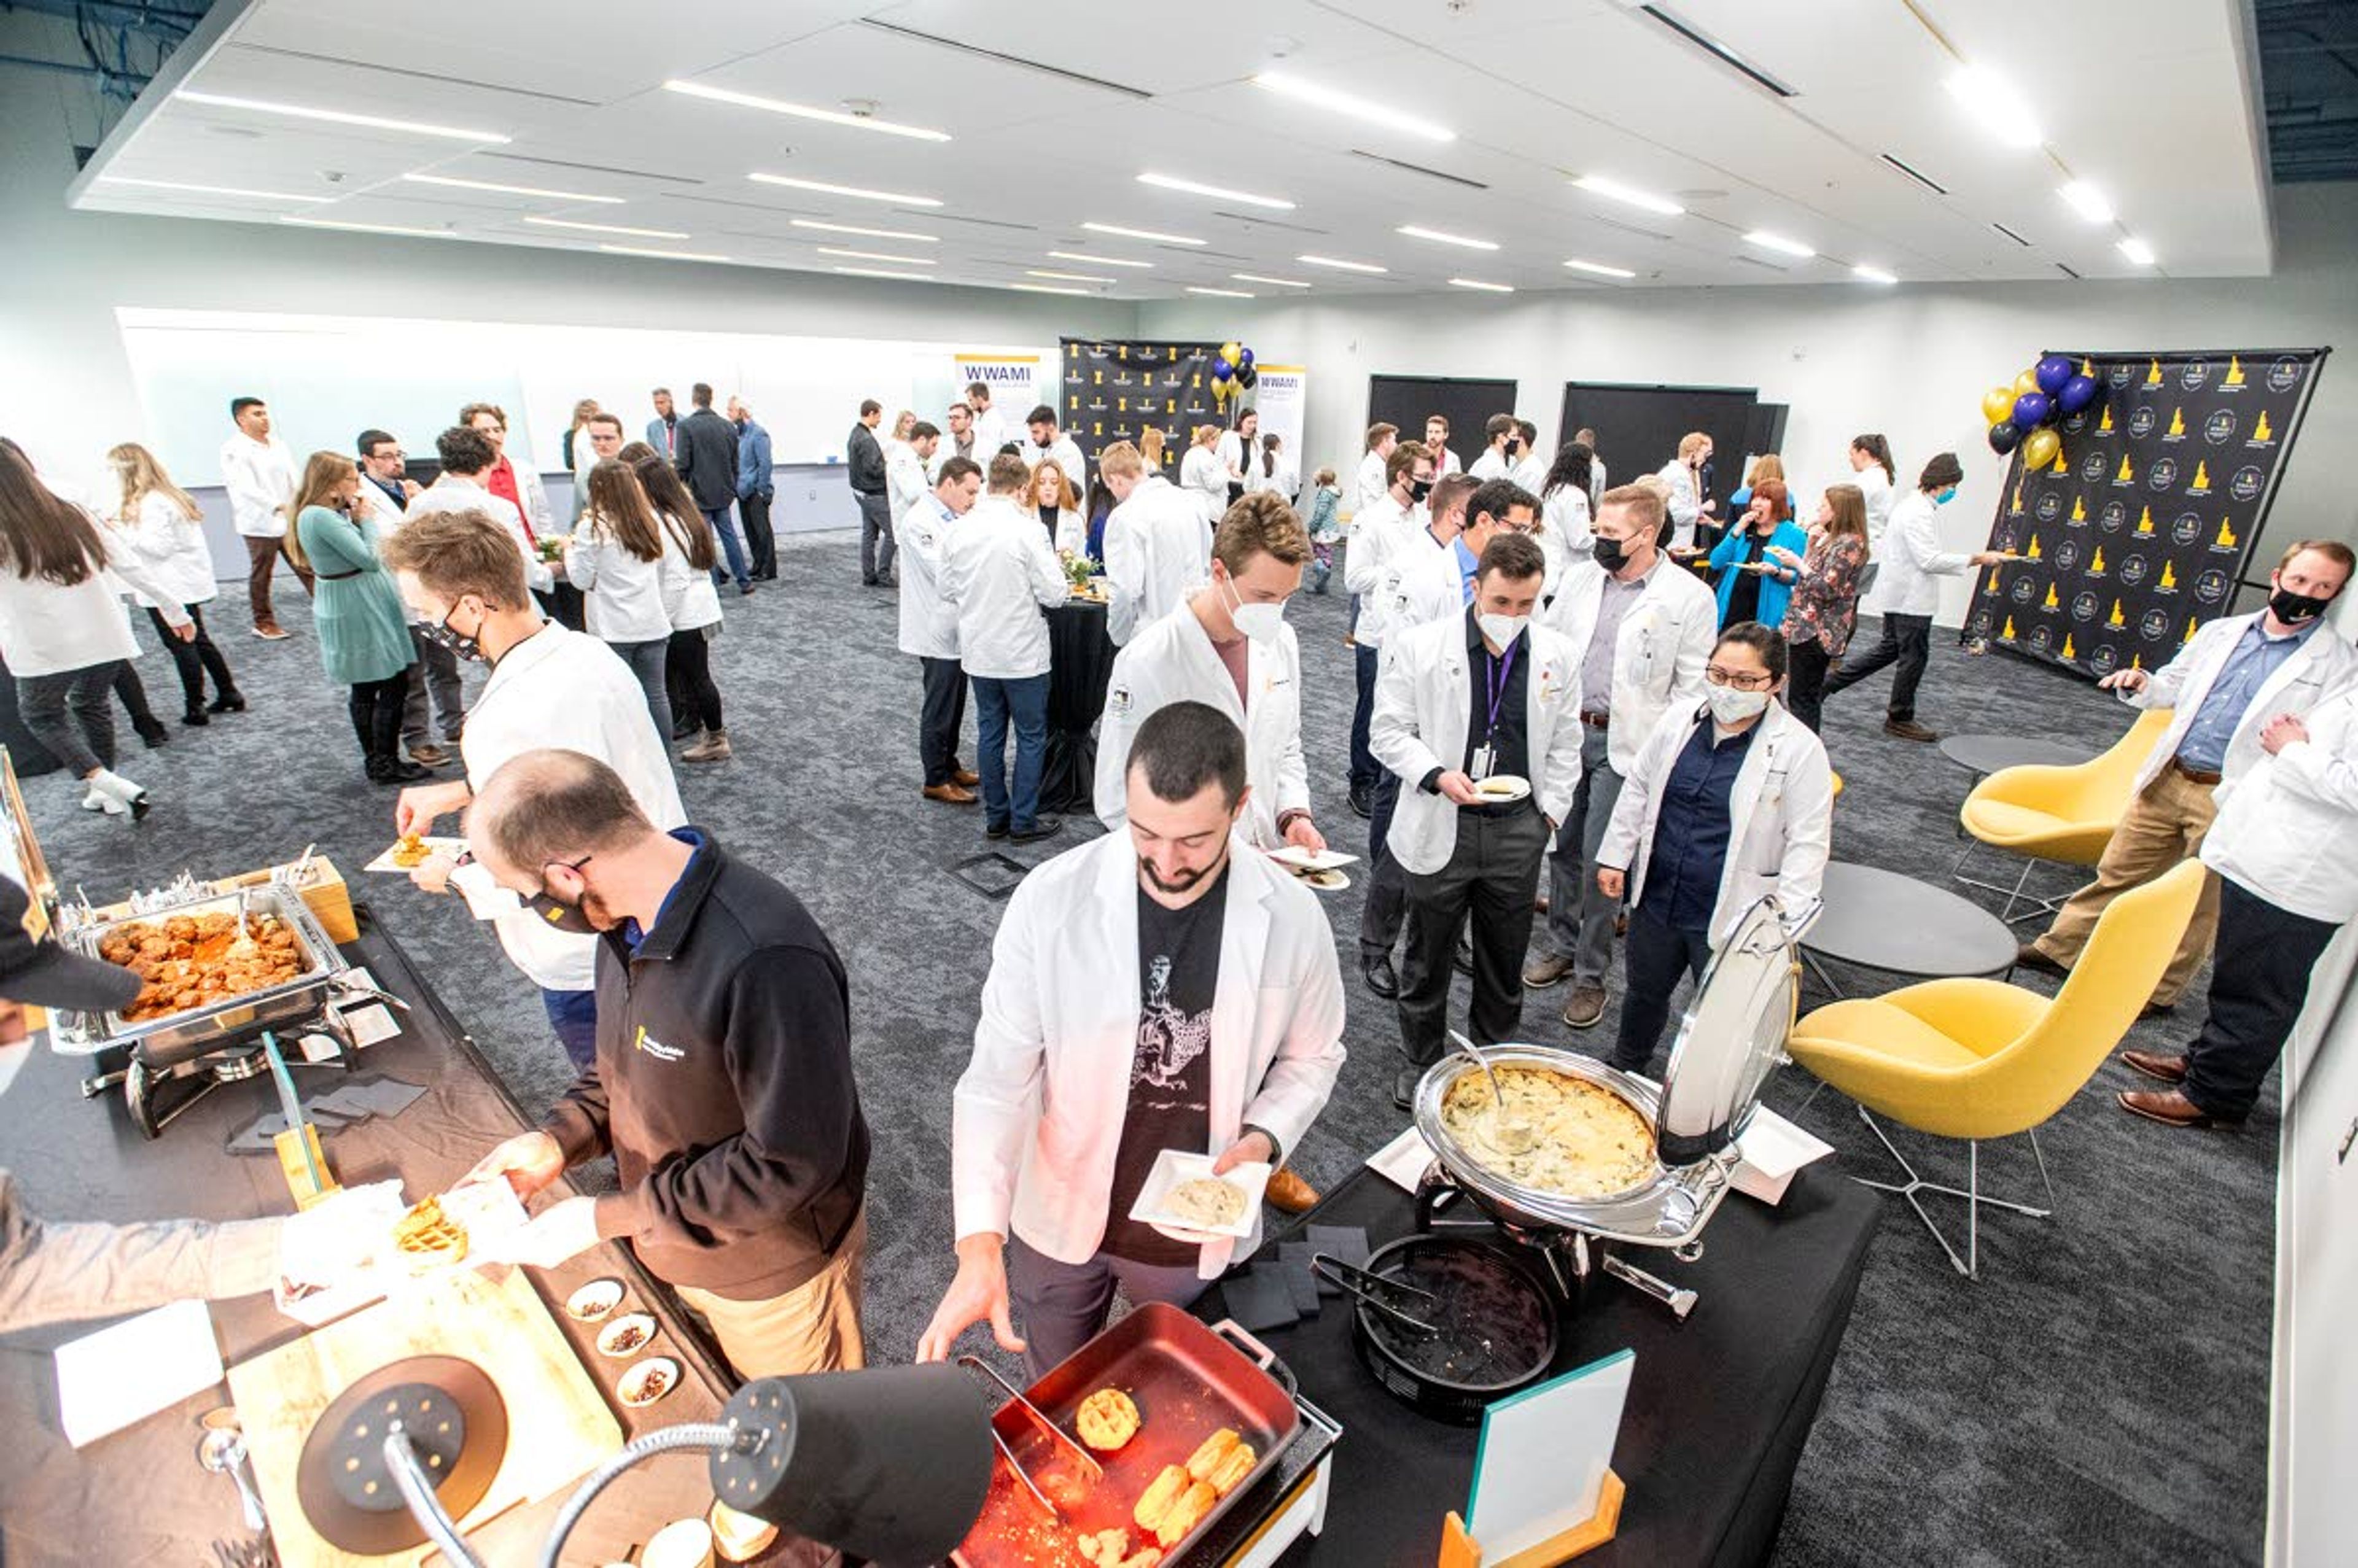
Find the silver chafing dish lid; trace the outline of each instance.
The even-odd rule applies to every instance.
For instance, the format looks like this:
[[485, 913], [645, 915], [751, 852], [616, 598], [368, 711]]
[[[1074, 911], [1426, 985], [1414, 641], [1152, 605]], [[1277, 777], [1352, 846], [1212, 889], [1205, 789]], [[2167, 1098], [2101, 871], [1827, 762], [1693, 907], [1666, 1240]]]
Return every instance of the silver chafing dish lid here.
[[1753, 903], [1707, 964], [1662, 1076], [1656, 1125], [1658, 1155], [1665, 1167], [1690, 1166], [1728, 1147], [1739, 1139], [1754, 1115], [1766, 1080], [1780, 1061], [1794, 1021], [1799, 988], [1793, 947], [1801, 928], [1771, 897]]

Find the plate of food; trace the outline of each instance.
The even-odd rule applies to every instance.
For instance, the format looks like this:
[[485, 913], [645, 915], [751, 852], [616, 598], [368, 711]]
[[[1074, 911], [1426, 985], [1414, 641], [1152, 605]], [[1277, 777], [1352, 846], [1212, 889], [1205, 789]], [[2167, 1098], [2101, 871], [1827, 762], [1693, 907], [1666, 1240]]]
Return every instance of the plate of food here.
[[363, 868], [365, 871], [406, 874], [431, 856], [439, 854], [455, 860], [466, 852], [466, 841], [461, 838], [409, 834], [403, 837]]
[[1274, 1168], [1264, 1162], [1243, 1162], [1218, 1175], [1213, 1173], [1214, 1160], [1210, 1155], [1164, 1149], [1148, 1173], [1129, 1216], [1174, 1239], [1198, 1244], [1222, 1238], [1241, 1239], [1253, 1232], [1261, 1198]]
[[1294, 873], [1299, 880], [1319, 892], [1333, 892], [1347, 890], [1352, 885], [1350, 878], [1339, 870], [1298, 871]]
[[654, 1403], [678, 1385], [681, 1369], [670, 1357], [650, 1357], [632, 1366], [617, 1383], [617, 1393], [626, 1406], [640, 1408]]
[[1495, 774], [1473, 782], [1474, 791], [1482, 803], [1487, 805], [1509, 804], [1528, 798], [1532, 792], [1529, 780], [1519, 775]]
[[566, 1303], [567, 1314], [577, 1321], [587, 1323], [600, 1322], [609, 1315], [622, 1301], [624, 1288], [620, 1281], [609, 1277], [592, 1281], [572, 1292]]
[[651, 1342], [657, 1333], [658, 1326], [654, 1317], [643, 1313], [631, 1313], [613, 1319], [600, 1332], [596, 1343], [599, 1353], [611, 1358], [626, 1358], [634, 1355]]
[[527, 1219], [521, 1202], [504, 1181], [475, 1183], [427, 1197], [404, 1214], [393, 1228], [394, 1249], [411, 1275], [460, 1265], [482, 1252], [486, 1241], [522, 1227]]
[[1282, 848], [1269, 852], [1269, 859], [1298, 872], [1332, 871], [1356, 862], [1358, 858], [1331, 849], [1314, 852], [1303, 849], [1297, 845], [1289, 844]]

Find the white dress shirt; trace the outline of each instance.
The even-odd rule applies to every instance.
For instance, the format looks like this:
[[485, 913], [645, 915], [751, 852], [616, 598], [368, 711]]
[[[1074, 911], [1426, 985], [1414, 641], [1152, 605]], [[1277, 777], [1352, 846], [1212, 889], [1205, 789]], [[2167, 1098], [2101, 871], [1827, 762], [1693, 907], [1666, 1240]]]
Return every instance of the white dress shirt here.
[[289, 447], [275, 434], [265, 441], [257, 441], [241, 431], [233, 435], [221, 449], [219, 463], [237, 533], [248, 537], [284, 538], [289, 524], [285, 510], [291, 503], [298, 481], [298, 467]]
[[537, 592], [548, 592], [554, 586], [554, 573], [529, 541], [523, 516], [515, 505], [471, 481], [446, 472], [411, 500], [406, 516], [412, 520], [430, 514], [480, 511], [496, 520], [509, 533], [525, 561], [528, 586]]
[[[668, 605], [676, 602], [685, 585], [670, 579], [689, 570], [675, 542], [669, 542], [654, 561], [643, 560], [624, 546], [619, 538], [593, 526], [594, 514], [586, 514], [565, 543], [567, 579], [584, 594], [584, 617], [587, 633], [607, 643], [628, 644], [667, 640], [673, 630]], [[664, 535], [658, 521], [658, 539]]]
[[903, 653], [928, 658], [955, 659], [960, 654], [955, 610], [942, 600], [938, 584], [949, 536], [961, 522], [936, 494], [929, 492], [900, 517], [895, 528], [900, 552], [898, 646]]
[[[134, 515], [122, 521], [110, 535], [110, 558], [118, 568], [126, 556], [166, 590], [169, 602], [178, 606], [211, 602], [218, 594], [214, 568], [200, 518], [189, 518], [177, 502], [164, 492], [152, 491], [144, 495]], [[134, 589], [135, 601], [144, 608], [156, 608], [159, 600]]]
[[1102, 536], [1109, 600], [1109, 633], [1117, 644], [1126, 643], [1138, 630], [1173, 611], [1191, 589], [1209, 580], [1210, 542], [1196, 496], [1177, 489], [1157, 474], [1143, 477], [1128, 499], [1111, 510]]
[[1938, 577], [1963, 574], [1974, 566], [1970, 554], [1942, 549], [1936, 524], [1937, 508], [1930, 493], [1914, 489], [1893, 505], [1885, 540], [1873, 552], [1880, 571], [1861, 609], [1868, 613], [1931, 616], [1938, 610], [1940, 595]]
[[1021, 680], [1045, 674], [1051, 667], [1050, 641], [1041, 607], [1063, 605], [1069, 599], [1069, 584], [1035, 514], [1023, 512], [1005, 494], [987, 494], [951, 531], [936, 581], [941, 599], [954, 609], [960, 661], [969, 677]]

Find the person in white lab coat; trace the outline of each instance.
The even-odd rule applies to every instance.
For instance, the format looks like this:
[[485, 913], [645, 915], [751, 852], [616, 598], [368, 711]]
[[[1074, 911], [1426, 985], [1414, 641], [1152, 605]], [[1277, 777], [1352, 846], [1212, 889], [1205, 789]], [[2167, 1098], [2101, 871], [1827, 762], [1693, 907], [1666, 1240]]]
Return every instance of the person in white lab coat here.
[[[990, 460], [987, 495], [953, 530], [936, 580], [940, 596], [955, 616], [961, 665], [972, 686], [978, 709], [978, 764], [988, 838], [1028, 844], [1060, 831], [1061, 818], [1039, 815], [1038, 801], [1045, 752], [1051, 644], [1041, 608], [1065, 604], [1070, 585], [1035, 516], [1021, 509], [1031, 474], [1020, 457], [1002, 453]], [[1011, 783], [1005, 748], [1011, 726], [1015, 732], [1016, 756]]]
[[1937, 509], [1953, 500], [1963, 471], [1954, 453], [1942, 452], [1927, 462], [1915, 491], [1893, 507], [1885, 542], [1874, 552], [1879, 573], [1859, 608], [1882, 616], [1882, 633], [1877, 644], [1861, 656], [1854, 652], [1823, 688], [1826, 699], [1897, 661], [1883, 731], [1893, 738], [1920, 742], [1937, 741], [1938, 733], [1915, 719], [1918, 688], [1929, 660], [1930, 630], [1941, 597], [1938, 578], [2019, 558], [2001, 550], [1958, 552], [1942, 549], [1935, 521]]
[[[1459, 936], [1470, 921], [1473, 990], [1467, 1033], [1479, 1044], [1520, 1039], [1522, 962], [1533, 919], [1538, 869], [1556, 823], [1568, 813], [1580, 778], [1577, 654], [1568, 641], [1530, 620], [1540, 596], [1545, 563], [1535, 540], [1504, 532], [1487, 544], [1479, 559], [1474, 599], [1460, 614], [1393, 633], [1386, 654], [1371, 736], [1378, 757], [1404, 787], [1387, 841], [1406, 879], [1410, 940], [1397, 1002], [1405, 1065], [1395, 1071], [1394, 1102], [1403, 1109], [1412, 1103], [1418, 1078], [1446, 1049], [1448, 996]], [[1518, 783], [1521, 795], [1493, 800], [1485, 786], [1491, 780]]]
[[601, 412], [596, 398], [578, 399], [574, 407], [571, 423], [560, 438], [560, 458], [571, 477], [573, 523], [578, 523], [587, 505], [587, 488], [590, 470], [600, 460], [590, 442], [588, 427], [590, 419]]
[[1573, 441], [1587, 448], [1592, 454], [1589, 499], [1591, 514], [1600, 508], [1603, 494], [1608, 489], [1606, 467], [1598, 453], [1599, 448], [1597, 436], [1594, 429], [1585, 427], [1574, 432]]
[[1217, 454], [1220, 433], [1218, 426], [1207, 423], [1194, 427], [1191, 445], [1180, 460], [1178, 487], [1194, 500], [1207, 534], [1228, 504], [1228, 475]]
[[[1353, 636], [1357, 693], [1350, 744], [1349, 801], [1356, 813], [1372, 821], [1387, 775], [1369, 750], [1368, 734], [1386, 617], [1379, 594], [1391, 557], [1411, 534], [1425, 526], [1424, 503], [1434, 483], [1434, 462], [1421, 443], [1394, 443], [1383, 467], [1382, 488], [1364, 498], [1351, 518], [1345, 558], [1345, 583], [1357, 611]], [[1381, 844], [1381, 827], [1372, 827], [1370, 860]]]
[[1262, 437], [1260, 456], [1247, 474], [1247, 492], [1273, 492], [1292, 503], [1301, 486], [1298, 463], [1285, 449], [1282, 438], [1274, 432]]
[[1445, 416], [1436, 413], [1427, 416], [1422, 445], [1434, 457], [1436, 479], [1463, 470], [1463, 465], [1448, 445], [1450, 424]]
[[1385, 573], [1387, 636], [1412, 626], [1456, 618], [1471, 600], [1481, 553], [1499, 532], [1529, 533], [1537, 525], [1538, 499], [1509, 480], [1476, 481], [1469, 472], [1437, 481], [1428, 503], [1427, 526], [1422, 537], [1412, 534], [1406, 546], [1393, 554]]
[[1486, 446], [1466, 469], [1467, 475], [1480, 481], [1509, 478], [1518, 456], [1515, 449], [1519, 437], [1519, 422], [1512, 414], [1501, 413], [1490, 416], [1485, 423]]
[[435, 482], [412, 498], [404, 522], [439, 513], [480, 512], [496, 520], [509, 535], [523, 563], [528, 587], [536, 598], [547, 594], [555, 582], [553, 570], [533, 541], [521, 513], [513, 503], [491, 492], [482, 481], [496, 458], [492, 446], [481, 433], [464, 425], [448, 428], [436, 438], [441, 470]]
[[[2067, 900], [2046, 932], [2019, 950], [2018, 965], [2061, 976], [2075, 964], [2098, 918], [2117, 894], [2155, 879], [2201, 849], [2216, 814], [2218, 791], [2263, 763], [2262, 729], [2269, 719], [2304, 717], [2358, 678], [2358, 652], [2325, 624], [2327, 611], [2346, 587], [2358, 557], [2337, 540], [2304, 540], [2290, 546], [2270, 576], [2270, 602], [2257, 612], [2216, 620], [2205, 626], [2158, 673], [2133, 667], [2112, 672], [2098, 682], [2139, 708], [2169, 708], [2174, 717], [2140, 764], [2130, 798], [2096, 868], [2096, 880]], [[2215, 880], [2207, 884], [2181, 942], [2149, 1000], [2150, 1008], [2166, 1011], [2176, 1003], [2210, 951], [2220, 916], [2220, 889]]]
[[1575, 561], [1587, 557], [1593, 539], [1593, 454], [1585, 444], [1574, 440], [1562, 448], [1534, 492], [1541, 499], [1541, 512], [1539, 537], [1550, 567], [1542, 602], [1551, 601], [1561, 587], [1565, 573]]
[[1539, 445], [1539, 436], [1536, 425], [1531, 421], [1518, 417], [1515, 460], [1507, 477], [1518, 485], [1535, 495], [1539, 493], [1545, 482], [1552, 460]]
[[1881, 433], [1866, 433], [1855, 437], [1847, 449], [1847, 459], [1866, 506], [1869, 552], [1877, 552], [1887, 525], [1895, 498], [1896, 472], [1888, 441]]
[[1370, 426], [1367, 432], [1363, 455], [1355, 472], [1351, 503], [1354, 515], [1359, 508], [1375, 504], [1389, 488], [1388, 464], [1400, 443], [1398, 426], [1379, 422]]
[[1717, 628], [1717, 605], [1712, 590], [1660, 549], [1669, 524], [1661, 498], [1650, 485], [1636, 484], [1606, 492], [1588, 557], [1572, 564], [1542, 621], [1574, 644], [1578, 659], [1578, 715], [1583, 734], [1583, 780], [1571, 809], [1560, 821], [1551, 874], [1546, 944], [1524, 969], [1525, 985], [1540, 989], [1572, 980], [1562, 1019], [1568, 1028], [1585, 1030], [1601, 1022], [1606, 1005], [1606, 976], [1611, 966], [1617, 905], [1600, 892], [1590, 872], [1638, 753], [1663, 714], [1703, 700], [1704, 669]]
[[918, 741], [925, 799], [958, 806], [976, 804], [979, 775], [958, 763], [956, 752], [967, 706], [968, 678], [960, 661], [956, 612], [940, 596], [939, 580], [951, 533], [977, 503], [982, 486], [982, 469], [968, 458], [940, 458], [935, 488], [908, 509], [896, 523], [902, 545], [899, 617], [899, 649], [920, 659], [922, 686]]
[[1682, 557], [1698, 550], [1698, 529], [1716, 512], [1717, 502], [1707, 493], [1703, 472], [1714, 456], [1714, 442], [1707, 433], [1693, 430], [1682, 438], [1676, 457], [1659, 470], [1658, 476], [1668, 488], [1666, 499], [1672, 528], [1667, 547], [1674, 557]]
[[2258, 759], [2218, 787], [2218, 814], [2203, 842], [2200, 858], [2216, 875], [2220, 902], [2216, 949], [2204, 1024], [2181, 1055], [2125, 1050], [2120, 1060], [2168, 1087], [2119, 1093], [2116, 1102], [2134, 1114], [2179, 1128], [2240, 1124], [2248, 1117], [2307, 1000], [2312, 969], [2342, 926], [2358, 915], [2358, 683], [2347, 682], [2304, 718], [2277, 713], [2260, 726]]
[[941, 441], [938, 428], [928, 422], [917, 421], [911, 426], [909, 438], [884, 446], [888, 507], [896, 530], [900, 519], [920, 504], [932, 493], [933, 481], [929, 477]]
[[[506, 527], [481, 511], [436, 511], [420, 515], [414, 513], [381, 547], [412, 615], [463, 658], [489, 663], [491, 676], [470, 715], [460, 744], [466, 779], [409, 786], [400, 794], [394, 824], [397, 834], [430, 833], [438, 820], [463, 812], [477, 789], [514, 756], [545, 748], [573, 750], [603, 762], [622, 777], [650, 822], [667, 831], [687, 823], [665, 741], [655, 729], [644, 691], [630, 667], [600, 641], [542, 618], [528, 590], [521, 562]], [[413, 882], [430, 893], [458, 888], [477, 917], [490, 920], [510, 960], [539, 988], [551, 1029], [577, 1069], [595, 1060], [596, 1020], [594, 973], [597, 936], [558, 927], [536, 907], [503, 892], [480, 866], [460, 867], [438, 852], [411, 871]]]
[[621, 656], [639, 681], [658, 735], [669, 735], [674, 725], [665, 674], [672, 629], [667, 606], [678, 600], [687, 566], [677, 550], [667, 546], [654, 508], [632, 470], [618, 458], [600, 461], [590, 470], [584, 514], [565, 545], [563, 559], [567, 579], [584, 595], [586, 631]]
[[998, 454], [1002, 447], [1016, 439], [1016, 432], [1006, 416], [993, 406], [991, 388], [985, 383], [977, 380], [967, 387], [966, 404], [970, 412], [977, 461], [988, 471], [990, 460]]
[[1788, 671], [1782, 633], [1748, 621], [1722, 631], [1711, 651], [1702, 708], [1681, 705], [1665, 713], [1639, 749], [1596, 855], [1598, 885], [1616, 904], [1627, 894], [1630, 912], [1622, 1012], [1611, 1065], [1628, 1073], [1647, 1073], [1669, 1017], [1671, 998], [1682, 975], [1699, 979], [1711, 954], [1758, 899], [1775, 894], [1789, 923], [1804, 922], [1817, 902], [1831, 844], [1832, 774], [1822, 741], [1775, 699]]
[[988, 1322], [999, 1346], [1043, 1375], [1104, 1327], [1118, 1283], [1131, 1303], [1187, 1303], [1260, 1241], [1259, 1225], [1243, 1239], [1176, 1240], [1128, 1217], [1163, 1150], [1200, 1151], [1222, 1173], [1246, 1162], [1282, 1162], [1327, 1102], [1344, 1060], [1344, 1011], [1332, 931], [1314, 892], [1260, 856], [1235, 852], [1249, 793], [1245, 740], [1228, 718], [1201, 703], [1168, 705], [1138, 730], [1126, 776], [1125, 827], [1035, 868], [1011, 895], [997, 935], [971, 1060], [955, 1092], [952, 1178], [958, 1271], [918, 1344], [920, 1361], [946, 1359], [968, 1326]]
[[1035, 466], [1044, 460], [1055, 460], [1076, 494], [1085, 492], [1088, 476], [1086, 460], [1078, 444], [1068, 435], [1061, 432], [1053, 406], [1043, 404], [1034, 407], [1026, 418], [1027, 438], [1021, 449], [1027, 466]]
[[666, 548], [677, 560], [666, 575], [666, 612], [672, 630], [665, 662], [666, 688], [674, 720], [669, 738], [687, 741], [678, 754], [680, 762], [718, 764], [733, 757], [719, 692], [710, 672], [710, 643], [720, 634], [723, 619], [714, 571], [721, 557], [719, 541], [673, 462], [644, 443], [630, 443], [617, 454], [631, 466], [664, 525]]
[[[145, 566], [194, 624], [194, 636], [185, 642], [173, 634], [158, 602], [135, 590], [135, 601], [144, 609], [166, 652], [173, 658], [184, 692], [184, 726], [209, 725], [211, 714], [242, 712], [246, 705], [224, 656], [208, 636], [201, 608], [217, 597], [218, 588], [198, 502], [177, 485], [153, 453], [135, 442], [112, 448], [106, 457], [121, 488], [112, 535], [121, 551]], [[210, 706], [204, 700], [204, 680], [211, 675], [215, 696]]]
[[1235, 416], [1233, 427], [1218, 436], [1215, 454], [1227, 477], [1228, 488], [1222, 513], [1253, 486], [1253, 477], [1260, 465], [1261, 447], [1257, 409], [1242, 408]]
[[[272, 433], [272, 417], [265, 400], [249, 395], [233, 398], [229, 409], [237, 430], [220, 449], [220, 468], [236, 530], [245, 541], [249, 568], [247, 582], [254, 635], [269, 641], [282, 640], [289, 634], [277, 624], [269, 597], [276, 563], [284, 554], [289, 521], [286, 511], [293, 497], [300, 470], [288, 446]], [[294, 568], [308, 597], [313, 590], [313, 577], [305, 569]]]
[[1053, 458], [1042, 458], [1033, 468], [1023, 504], [1039, 521], [1053, 550], [1062, 557], [1080, 557], [1087, 554], [1087, 528], [1080, 508], [1080, 498], [1060, 463]]
[[1200, 497], [1184, 492], [1148, 468], [1137, 447], [1119, 441], [1100, 453], [1099, 474], [1115, 501], [1102, 535], [1109, 600], [1109, 634], [1117, 646], [1127, 643], [1138, 631], [1174, 611], [1190, 589], [1208, 580], [1210, 533], [1204, 521]]

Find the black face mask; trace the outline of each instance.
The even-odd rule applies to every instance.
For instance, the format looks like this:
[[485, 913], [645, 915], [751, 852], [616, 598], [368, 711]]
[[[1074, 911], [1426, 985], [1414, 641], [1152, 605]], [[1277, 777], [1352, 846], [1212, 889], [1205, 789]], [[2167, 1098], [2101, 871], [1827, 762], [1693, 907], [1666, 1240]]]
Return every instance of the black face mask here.
[[420, 622], [419, 628], [430, 642], [448, 650], [462, 660], [472, 662], [488, 662], [477, 636], [458, 633], [449, 625], [449, 614], [456, 611], [454, 607], [438, 622]]
[[575, 934], [596, 935], [600, 932], [579, 906], [563, 903], [546, 890], [525, 901], [525, 904], [549, 929]]
[[2280, 587], [2272, 593], [2268, 602], [2270, 610], [2280, 622], [2292, 625], [2305, 624], [2321, 613], [2331, 601], [2330, 598], [2300, 594]]
[[1422, 503], [1427, 500], [1433, 487], [1433, 481], [1427, 480], [1411, 480], [1410, 488], [1412, 502]]
[[1627, 563], [1628, 557], [1622, 540], [1597, 535], [1592, 541], [1592, 555], [1597, 563], [1609, 571], [1617, 571]]

